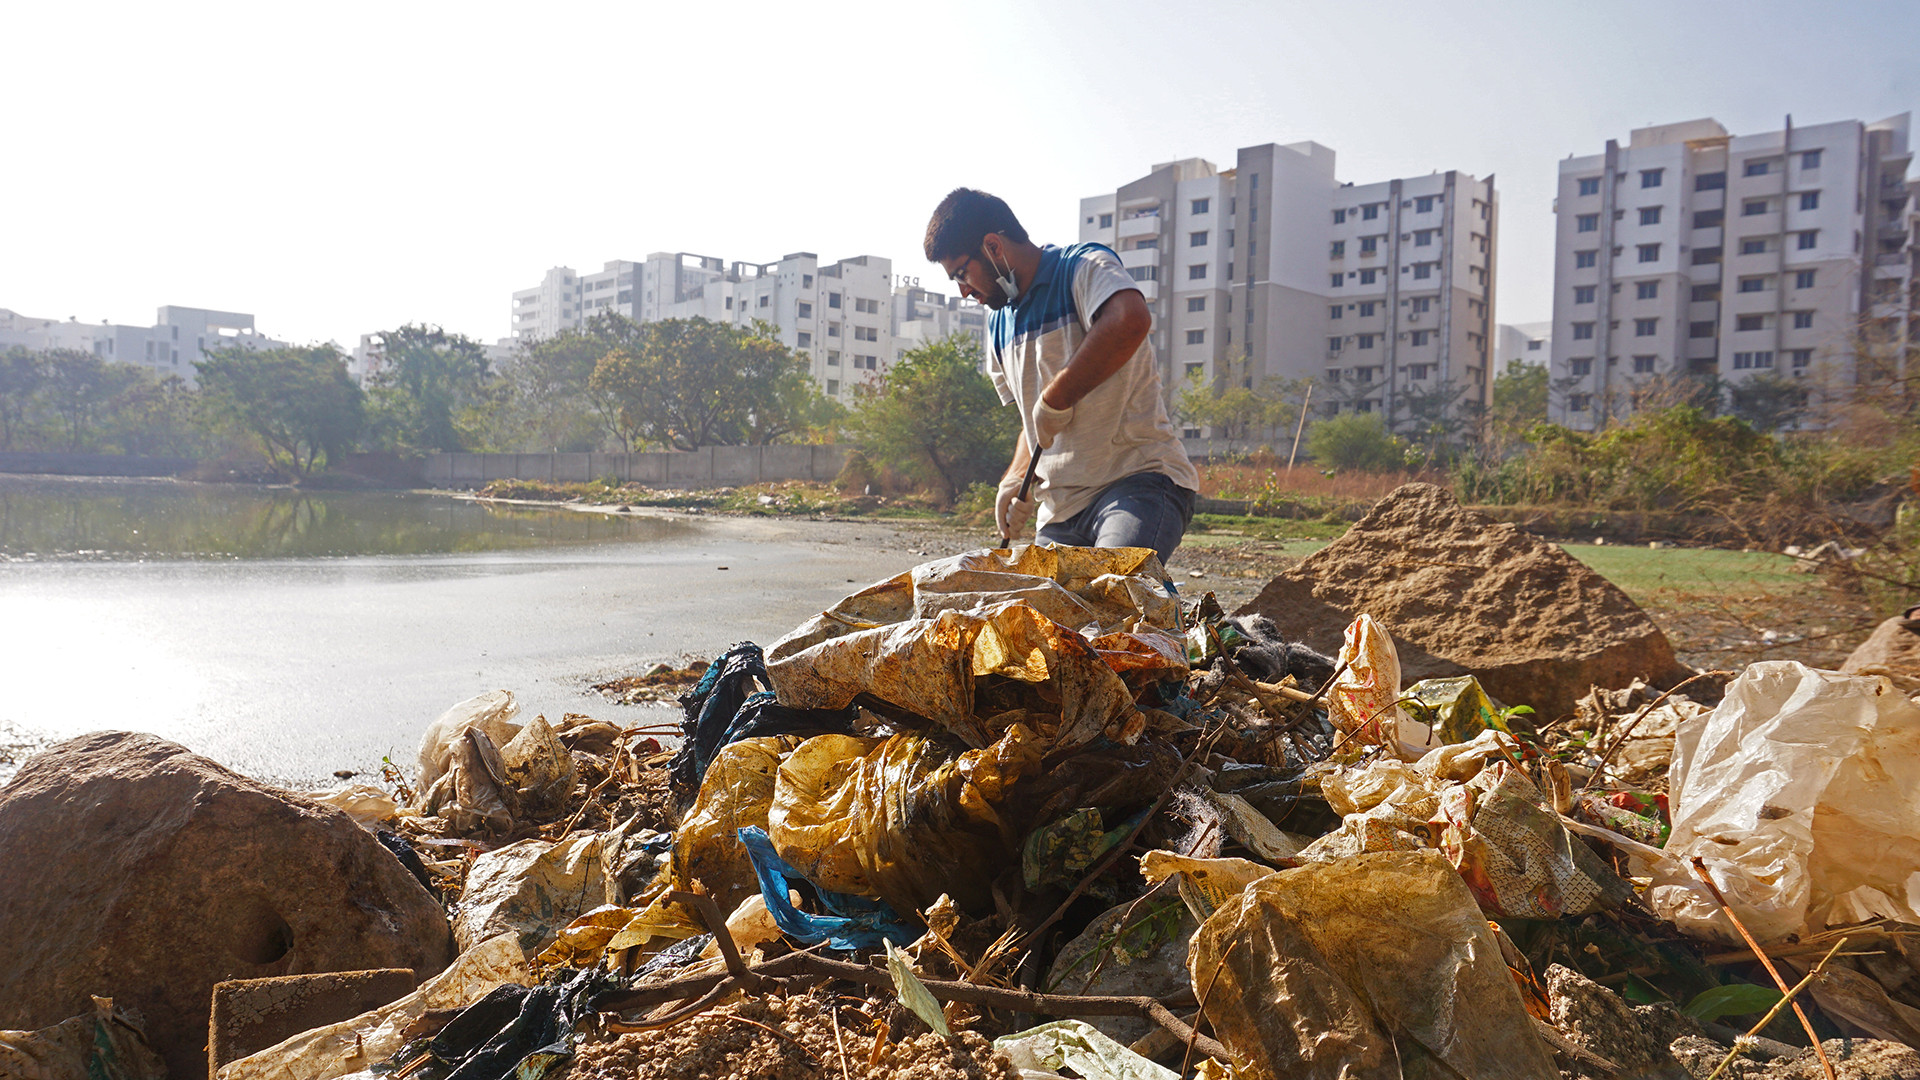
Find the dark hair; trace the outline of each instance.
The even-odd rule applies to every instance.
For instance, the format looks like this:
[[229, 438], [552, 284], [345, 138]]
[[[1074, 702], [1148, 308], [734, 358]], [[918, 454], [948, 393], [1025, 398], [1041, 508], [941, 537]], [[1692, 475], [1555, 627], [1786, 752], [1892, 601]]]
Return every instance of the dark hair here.
[[997, 233], [1016, 243], [1029, 243], [1028, 235], [1006, 203], [998, 197], [975, 189], [956, 188], [943, 198], [931, 217], [924, 242], [925, 254], [929, 261], [940, 262], [949, 258], [980, 254], [984, 235]]

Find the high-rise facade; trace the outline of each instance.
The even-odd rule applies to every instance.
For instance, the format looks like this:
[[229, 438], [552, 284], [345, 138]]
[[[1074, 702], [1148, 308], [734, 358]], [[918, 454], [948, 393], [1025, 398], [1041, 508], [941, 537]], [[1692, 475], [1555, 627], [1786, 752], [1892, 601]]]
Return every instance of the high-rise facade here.
[[1624, 146], [1610, 139], [1601, 154], [1565, 159], [1559, 167], [1550, 419], [1589, 431], [1632, 412], [1639, 403], [1671, 399], [1659, 391], [1681, 377], [1715, 377], [1734, 386], [1769, 375], [1792, 380], [1805, 388], [1811, 404], [1843, 398], [1872, 376], [1877, 348], [1897, 359], [1911, 336], [1913, 259], [1907, 114], [1874, 123], [1846, 121], [1735, 136], [1714, 120], [1704, 119], [1637, 129]]
[[1114, 192], [1081, 200], [1080, 239], [1112, 246], [1143, 290], [1154, 316], [1152, 340], [1170, 394], [1192, 378], [1216, 387], [1253, 386], [1273, 379], [1314, 380], [1316, 412], [1380, 412], [1397, 426], [1411, 418], [1422, 404], [1455, 410], [1488, 400], [1498, 206], [1493, 181], [1456, 171], [1357, 185], [1336, 179], [1334, 150], [1308, 142], [1241, 148], [1230, 170], [1197, 157], [1160, 165]]
[[0, 351], [16, 345], [35, 351], [70, 349], [93, 353], [102, 359], [147, 367], [163, 378], [175, 374], [190, 386], [197, 384], [195, 364], [213, 351], [232, 348], [257, 349], [280, 347], [287, 344], [256, 332], [253, 315], [168, 305], [158, 309], [154, 325], [143, 326], [28, 317], [0, 308]]

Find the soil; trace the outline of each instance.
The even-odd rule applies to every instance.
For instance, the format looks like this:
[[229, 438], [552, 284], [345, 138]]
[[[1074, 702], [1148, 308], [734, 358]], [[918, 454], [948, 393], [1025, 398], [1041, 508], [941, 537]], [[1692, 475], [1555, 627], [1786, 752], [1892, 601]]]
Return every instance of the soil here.
[[596, 1036], [583, 1043], [559, 1080], [715, 1080], [752, 1077], [756, 1080], [815, 1080], [822, 1077], [844, 1077], [855, 1080], [1017, 1080], [1018, 1073], [1007, 1059], [994, 1053], [988, 1039], [973, 1031], [958, 1031], [950, 1040], [927, 1031], [883, 1045], [876, 1057], [874, 1050], [878, 1030], [870, 1018], [887, 1008], [862, 999], [854, 1009], [845, 998], [837, 999], [839, 1038], [837, 1046], [829, 999], [816, 993], [789, 998], [759, 998], [717, 1008], [665, 1030]]

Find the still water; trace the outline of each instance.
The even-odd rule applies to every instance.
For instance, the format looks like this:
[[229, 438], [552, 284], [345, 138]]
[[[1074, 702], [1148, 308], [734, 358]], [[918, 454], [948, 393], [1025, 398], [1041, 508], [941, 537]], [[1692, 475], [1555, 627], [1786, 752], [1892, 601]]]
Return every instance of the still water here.
[[449, 704], [487, 689], [512, 689], [527, 716], [575, 711], [629, 723], [673, 717], [666, 706], [615, 706], [587, 687], [656, 662], [713, 655], [736, 640], [771, 641], [854, 588], [921, 562], [913, 535], [873, 527], [494, 506], [439, 496], [386, 492], [323, 493], [172, 482], [0, 476], [0, 741], [41, 743], [104, 728], [152, 731], [252, 775], [295, 784], [331, 782], [334, 769], [375, 769], [384, 754], [410, 764], [425, 726]]

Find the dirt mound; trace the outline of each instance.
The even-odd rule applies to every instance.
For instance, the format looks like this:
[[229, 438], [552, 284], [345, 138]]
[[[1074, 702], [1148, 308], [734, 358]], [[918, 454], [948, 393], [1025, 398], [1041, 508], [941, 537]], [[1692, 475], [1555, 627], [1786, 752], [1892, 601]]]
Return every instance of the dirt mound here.
[[1553, 544], [1460, 506], [1448, 491], [1430, 484], [1407, 484], [1385, 497], [1341, 538], [1275, 579], [1240, 612], [1267, 615], [1287, 637], [1328, 652], [1339, 649], [1343, 628], [1359, 613], [1370, 613], [1386, 625], [1398, 648], [1405, 682], [1471, 671], [1492, 695], [1508, 703], [1533, 705], [1543, 720], [1569, 712], [1591, 686], [1621, 687], [1637, 676], [1664, 683], [1676, 667], [1672, 646], [1652, 620], [1617, 587]]

